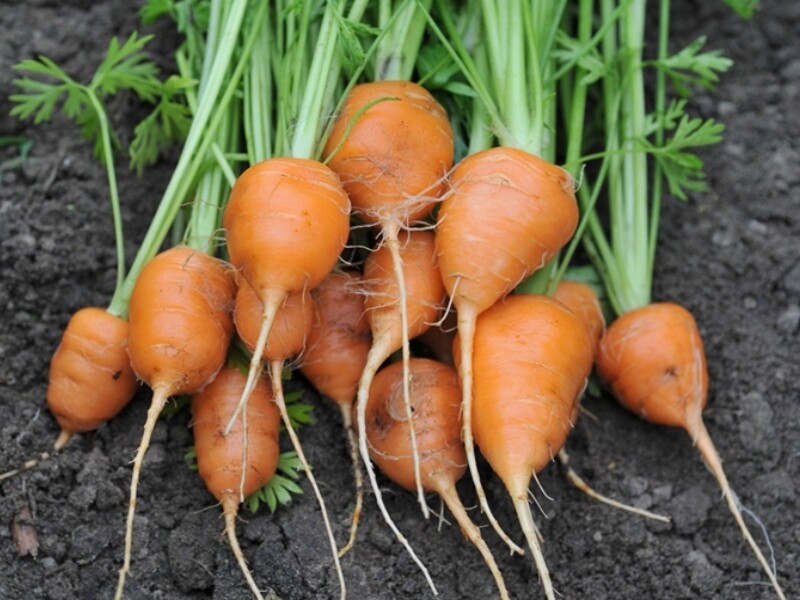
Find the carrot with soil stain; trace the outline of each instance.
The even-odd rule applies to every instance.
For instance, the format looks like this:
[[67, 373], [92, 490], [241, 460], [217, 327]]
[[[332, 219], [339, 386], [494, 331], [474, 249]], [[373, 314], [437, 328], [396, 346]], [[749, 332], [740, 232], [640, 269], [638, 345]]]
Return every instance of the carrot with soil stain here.
[[720, 458], [702, 418], [702, 412], [706, 405], [708, 396], [708, 376], [705, 352], [697, 325], [691, 313], [682, 306], [672, 303], [653, 303], [625, 313], [613, 322], [601, 340], [597, 362], [598, 373], [609, 385], [614, 395], [622, 405], [644, 419], [656, 424], [682, 428], [687, 431], [720, 486], [729, 508], [745, 540], [752, 550], [780, 598], [785, 598], [776, 576], [751, 534], [743, 519], [738, 501], [728, 481]]
[[[245, 413], [241, 413], [229, 435], [223, 435], [223, 430], [235, 409], [247, 378], [238, 368], [225, 366], [202, 391], [193, 395], [191, 401], [193, 431], [198, 471], [210, 492], [222, 506], [227, 538], [236, 559], [255, 597], [264, 600], [249, 569], [236, 536], [236, 518], [241, 498], [250, 495], [268, 483], [276, 471], [279, 453], [279, 412], [272, 400], [270, 388], [260, 377], [253, 391]], [[251, 448], [245, 463], [241, 462], [241, 447], [247, 444]], [[245, 419], [247, 430], [245, 441]]]
[[[410, 81], [392, 80], [365, 83], [355, 86], [348, 96], [327, 140], [324, 152], [332, 169], [338, 173], [353, 204], [353, 212], [365, 222], [378, 228], [380, 238], [391, 254], [400, 307], [399, 315], [402, 327], [401, 347], [407, 374], [410, 356], [407, 293], [399, 239], [399, 232], [423, 221], [431, 212], [446, 187], [446, 176], [452, 166], [454, 155], [453, 133], [447, 113], [426, 89]], [[417, 483], [418, 500], [426, 518], [429, 514], [420, 481]], [[412, 426], [412, 445], [416, 444]]]
[[[472, 542], [482, 555], [494, 578], [502, 599], [507, 599], [508, 595], [502, 575], [478, 528], [470, 519], [456, 491], [456, 483], [466, 471], [466, 457], [461, 437], [460, 399], [461, 394], [457, 372], [451, 367], [430, 359], [411, 358], [411, 398], [418, 441], [422, 482], [426, 490], [436, 492], [444, 501], [457, 521], [463, 534]], [[410, 427], [405, 410], [403, 393], [404, 375], [401, 363], [395, 363], [381, 370], [373, 381], [366, 410], [367, 438], [372, 458], [384, 474], [397, 484], [410, 491], [415, 491], [415, 476], [410, 439]]]
[[[422, 333], [438, 320], [445, 294], [436, 262], [434, 234], [428, 231], [412, 231], [400, 233], [400, 263], [406, 284], [405, 295], [399, 291], [394, 269], [398, 264], [390, 250], [385, 245], [371, 253], [365, 261], [363, 276], [366, 314], [373, 341], [358, 386], [356, 404], [359, 450], [380, 510], [387, 523], [423, 572], [431, 588], [435, 588], [426, 568], [421, 563], [406, 539], [397, 528], [386, 509], [370, 459], [366, 437], [366, 409], [371, 384], [378, 369], [393, 353], [402, 347], [404, 338], [411, 339]], [[403, 378], [403, 397], [410, 401], [409, 376]], [[416, 473], [420, 475], [418, 454], [413, 452]], [[410, 432], [412, 448], [417, 446], [412, 426]], [[407, 416], [411, 421], [411, 406], [409, 401], [406, 405]], [[404, 372], [408, 373], [408, 361], [403, 360]], [[407, 317], [405, 321], [402, 317], [404, 309]]]
[[[570, 419], [576, 402], [584, 387], [592, 366], [591, 340], [583, 323], [561, 303], [543, 295], [513, 295], [501, 301], [478, 317], [474, 338], [474, 418], [471, 423], [475, 440], [483, 455], [501, 479], [509, 492], [548, 599], [555, 599], [552, 583], [539, 543], [528, 500], [528, 489], [532, 476], [545, 467], [563, 445], [572, 426]], [[455, 344], [456, 362], [461, 363], [460, 345]]]
[[[282, 371], [286, 360], [299, 354], [304, 350], [308, 334], [313, 324], [314, 314], [314, 303], [308, 290], [289, 294], [278, 309], [264, 347], [263, 360], [268, 363], [272, 386], [273, 399], [278, 408], [289, 437], [311, 485], [320, 508], [333, 555], [336, 569], [343, 595], [345, 588], [344, 575], [340, 564], [337, 546], [325, 503], [312, 469], [306, 458], [300, 442], [287, 412], [282, 382]], [[264, 308], [256, 293], [244, 279], [240, 278], [234, 313], [234, 320], [238, 334], [248, 349], [253, 352], [260, 330]], [[247, 434], [245, 429], [244, 443], [241, 448], [244, 463], [248, 454]], [[245, 498], [242, 491], [241, 502]], [[259, 376], [261, 368], [259, 364]]]
[[126, 576], [130, 569], [133, 527], [138, 485], [143, 460], [159, 415], [170, 396], [197, 392], [210, 382], [223, 365], [234, 329], [231, 314], [235, 291], [233, 272], [225, 263], [198, 250], [181, 246], [169, 249], [157, 255], [144, 266], [134, 287], [130, 301], [130, 331], [128, 349], [132, 367], [137, 376], [151, 387], [153, 394], [142, 437], [133, 464], [123, 566], [120, 570], [116, 599], [122, 598]]
[[564, 170], [525, 151], [507, 147], [497, 147], [470, 155], [458, 164], [451, 177], [451, 191], [440, 207], [436, 232], [437, 258], [443, 281], [457, 314], [462, 388], [463, 434], [470, 471], [483, 510], [497, 531], [512, 548], [522, 552], [505, 534], [493, 516], [480, 480], [474, 450], [472, 417], [473, 407], [472, 395], [474, 366], [473, 349], [476, 321], [480, 315], [509, 293], [525, 278], [552, 258], [569, 239], [578, 223], [578, 210], [571, 178]]
[[355, 501], [349, 538], [346, 544], [339, 549], [339, 557], [343, 556], [354, 545], [363, 505], [363, 477], [359, 462], [358, 445], [353, 425], [352, 413], [357, 393], [358, 383], [367, 361], [367, 356], [372, 343], [370, 328], [366, 317], [361, 275], [350, 271], [332, 272], [312, 293], [315, 309], [315, 319], [307, 339], [306, 348], [299, 367], [300, 371], [320, 393], [334, 401], [340, 409], [353, 467], [355, 490]]

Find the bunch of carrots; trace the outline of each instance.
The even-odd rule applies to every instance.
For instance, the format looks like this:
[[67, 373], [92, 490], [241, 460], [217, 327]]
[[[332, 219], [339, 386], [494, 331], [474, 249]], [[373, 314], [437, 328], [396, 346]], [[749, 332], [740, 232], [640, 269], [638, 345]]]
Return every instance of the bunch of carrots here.
[[[687, 117], [685, 100], [668, 101], [669, 83], [711, 85], [730, 63], [699, 46], [668, 56], [669, 2], [661, 0], [655, 58], [644, 59], [645, 0], [584, 0], [568, 3], [404, 1], [300, 3], [197, 1], [172, 12], [186, 37], [175, 58], [181, 73], [156, 107], [165, 115], [186, 114], [184, 143], [173, 177], [130, 270], [121, 255], [118, 290], [108, 308], [84, 308], [72, 318], [51, 364], [47, 403], [62, 429], [54, 448], [61, 451], [71, 436], [94, 430], [120, 412], [143, 383], [152, 389], [151, 405], [133, 464], [125, 547], [115, 598], [123, 598], [131, 557], [138, 482], [151, 435], [170, 397], [190, 396], [198, 471], [224, 512], [225, 532], [254, 597], [263, 597], [235, 536], [239, 504], [298, 490], [291, 476], [303, 470], [316, 494], [343, 597], [347, 581], [338, 559], [355, 544], [364, 498], [363, 468], [383, 517], [436, 593], [435, 582], [385, 507], [375, 465], [393, 482], [415, 494], [424, 518], [431, 514], [425, 496], [435, 491], [484, 559], [502, 598], [509, 597], [499, 566], [456, 492], [456, 482], [469, 471], [482, 513], [513, 553], [529, 552], [546, 598], [556, 598], [528, 498], [532, 478], [562, 453], [593, 369], [621, 404], [652, 422], [685, 428], [719, 481], [731, 511], [779, 597], [784, 596], [776, 576], [749, 532], [701, 418], [707, 397], [706, 359], [696, 324], [686, 308], [650, 300], [661, 196], [702, 189], [702, 163], [688, 149], [718, 142], [721, 125]], [[293, 369], [340, 408], [356, 482], [348, 540], [339, 543], [302, 445], [282, 381]], [[509, 491], [526, 549], [495, 520], [481, 481], [478, 450]], [[110, 49], [119, 55], [108, 66], [130, 76], [144, 62], [143, 45], [134, 38]], [[17, 115], [41, 115], [35, 80], [21, 79]], [[44, 58], [19, 65], [25, 72], [58, 78], [55, 65]], [[578, 260], [586, 261], [604, 292], [576, 280]], [[279, 456], [281, 423], [296, 454]], [[149, 2], [143, 16], [154, 20], [167, 10], [163, 3]], [[655, 63], [655, 89], [646, 88], [644, 70]], [[106, 154], [109, 182], [113, 182], [113, 156]]]

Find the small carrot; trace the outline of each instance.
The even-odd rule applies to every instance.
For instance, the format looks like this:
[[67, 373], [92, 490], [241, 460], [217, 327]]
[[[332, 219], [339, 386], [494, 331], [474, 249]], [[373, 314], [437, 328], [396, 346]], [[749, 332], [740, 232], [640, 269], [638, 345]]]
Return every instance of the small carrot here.
[[[477, 526], [470, 520], [456, 490], [456, 483], [466, 471], [466, 457], [461, 437], [460, 399], [461, 394], [457, 371], [451, 367], [430, 359], [411, 358], [411, 398], [420, 458], [421, 477], [424, 488], [437, 493], [444, 501], [456, 519], [463, 533], [478, 549], [494, 577], [501, 598], [507, 599], [508, 595], [502, 575]], [[400, 486], [410, 491], [415, 491], [416, 481], [410, 436], [410, 426], [405, 409], [403, 391], [405, 377], [402, 363], [394, 363], [379, 371], [372, 384], [366, 412], [367, 436], [371, 457], [386, 476]]]
[[126, 576], [130, 569], [133, 526], [138, 484], [143, 460], [159, 415], [171, 395], [194, 393], [210, 382], [224, 363], [234, 328], [231, 316], [235, 290], [233, 271], [224, 263], [192, 248], [180, 246], [161, 252], [145, 265], [134, 287], [130, 302], [130, 333], [128, 347], [132, 367], [137, 376], [151, 387], [153, 394], [142, 437], [133, 464], [123, 566], [120, 570], [116, 599], [122, 598]]
[[[47, 393], [48, 406], [62, 430], [54, 443], [52, 452], [59, 452], [75, 434], [94, 430], [120, 412], [134, 396], [139, 386], [131, 367], [127, 352], [128, 322], [104, 309], [96, 307], [86, 307], [79, 310], [70, 318], [59, 345], [51, 361]], [[19, 468], [0, 474], [1, 481], [33, 467], [50, 457], [51, 452], [42, 452], [38, 457], [27, 461]]]
[[483, 510], [495, 528], [512, 549], [522, 552], [502, 530], [492, 514], [478, 472], [472, 435], [473, 346], [476, 319], [482, 313], [508, 294], [525, 278], [552, 258], [569, 239], [577, 225], [578, 211], [571, 177], [562, 169], [523, 150], [505, 147], [497, 147], [470, 155], [457, 165], [451, 177], [451, 191], [439, 209], [436, 233], [437, 258], [443, 281], [457, 314], [460, 345], [464, 439], [471, 475]]
[[246, 386], [237, 411], [229, 423], [229, 428], [244, 405], [257, 376], [268, 336], [278, 310], [290, 293], [312, 290], [333, 268], [346, 242], [349, 230], [350, 203], [335, 173], [317, 161], [293, 158], [272, 158], [253, 165], [240, 175], [233, 188], [224, 213], [224, 224], [231, 262], [253, 289], [263, 305], [262, 320], [249, 371], [250, 385]]
[[[366, 314], [373, 340], [358, 386], [356, 406], [360, 454], [384, 519], [426, 576], [431, 588], [435, 589], [426, 568], [422, 565], [405, 538], [397, 528], [385, 507], [369, 455], [366, 437], [366, 409], [370, 387], [376, 372], [392, 353], [407, 345], [404, 341], [416, 337], [438, 320], [444, 298], [444, 289], [436, 263], [434, 237], [431, 232], [418, 230], [400, 233], [400, 262], [396, 262], [394, 253], [385, 245], [368, 255], [365, 262], [363, 279], [366, 297], [365, 302]], [[403, 387], [407, 416], [411, 419], [409, 379], [406, 375]], [[407, 285], [404, 293], [400, 291], [394, 269], [398, 266], [402, 266], [403, 278]], [[418, 454], [414, 452], [415, 472], [420, 475]], [[416, 445], [413, 423], [410, 434], [412, 447]], [[404, 352], [403, 363], [408, 374], [408, 354]]]
[[702, 418], [702, 412], [708, 400], [708, 375], [704, 346], [695, 320], [690, 312], [678, 304], [663, 302], [654, 303], [626, 312], [612, 323], [601, 340], [597, 362], [598, 374], [607, 382], [618, 401], [629, 410], [652, 423], [685, 429], [718, 482], [731, 512], [744, 537], [780, 598], [785, 598], [776, 576], [743, 520], [738, 501], [727, 479], [719, 455]]
[[[378, 236], [388, 248], [393, 261], [392, 271], [397, 282], [403, 361], [406, 366], [410, 357], [408, 323], [407, 293], [398, 236], [400, 231], [419, 223], [430, 214], [446, 186], [446, 178], [454, 159], [453, 133], [447, 113], [424, 87], [406, 80], [388, 80], [358, 84], [350, 92], [327, 140], [324, 152], [332, 169], [338, 173], [353, 203], [353, 213], [378, 229]], [[426, 519], [429, 514], [422, 488], [418, 481], [418, 499]], [[408, 11], [412, 14], [417, 8], [410, 4]]]
[[605, 330], [605, 319], [600, 302], [593, 288], [589, 285], [579, 281], [562, 279], [558, 284], [552, 297], [561, 302], [573, 311], [585, 325], [592, 341], [593, 357], [596, 357], [599, 342]]
[[[591, 340], [583, 323], [560, 302], [541, 295], [512, 295], [501, 301], [478, 317], [474, 340], [474, 417], [472, 427], [476, 443], [509, 492], [548, 599], [555, 597], [549, 574], [539, 543], [528, 500], [528, 487], [532, 477], [550, 461], [564, 444], [572, 425], [570, 419], [576, 402], [584, 387], [592, 366]], [[460, 344], [455, 344], [457, 364], [462, 360]]]
[[361, 293], [362, 277], [352, 271], [332, 272], [318, 287], [312, 290], [316, 317], [308, 336], [306, 348], [299, 367], [301, 372], [319, 392], [334, 401], [340, 408], [353, 466], [355, 489], [355, 504], [348, 542], [338, 551], [342, 557], [354, 544], [363, 504], [363, 478], [358, 456], [358, 446], [353, 425], [352, 412], [356, 397], [359, 380], [366, 364], [372, 338], [365, 312], [365, 296]]
[[191, 401], [192, 423], [198, 471], [210, 492], [222, 506], [226, 534], [235, 557], [254, 595], [260, 599], [264, 599], [248, 567], [237, 538], [235, 526], [241, 495], [248, 496], [267, 484], [275, 473], [279, 454], [279, 412], [272, 400], [270, 388], [262, 378], [258, 380], [247, 406], [246, 419], [247, 425], [246, 442], [250, 447], [246, 462], [241, 463], [242, 447], [245, 443], [244, 412], [228, 435], [223, 435], [223, 431], [237, 405], [247, 377], [237, 368], [225, 366], [203, 390], [193, 395]]
[[[345, 585], [344, 576], [340, 563], [335, 539], [325, 503], [312, 469], [305, 456], [302, 446], [289, 417], [285, 402], [282, 380], [282, 374], [285, 361], [299, 354], [306, 347], [306, 340], [314, 320], [314, 303], [308, 290], [289, 294], [277, 311], [264, 347], [263, 358], [269, 365], [273, 400], [278, 408], [282, 419], [295, 451], [318, 501], [329, 540], [339, 581], [344, 595]], [[238, 334], [248, 348], [252, 352], [259, 334], [264, 308], [256, 293], [245, 280], [241, 277], [237, 293], [234, 318]], [[249, 450], [246, 431], [242, 449], [242, 462], [246, 461]], [[239, 500], [244, 501], [243, 492]]]

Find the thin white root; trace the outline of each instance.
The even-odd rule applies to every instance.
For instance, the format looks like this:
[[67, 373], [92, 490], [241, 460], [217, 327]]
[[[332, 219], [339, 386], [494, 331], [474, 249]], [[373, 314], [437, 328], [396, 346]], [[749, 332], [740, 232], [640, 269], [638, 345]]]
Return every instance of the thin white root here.
[[540, 576], [542, 584], [547, 600], [555, 600], [555, 593], [546, 563], [538, 540], [536, 527], [532, 517], [530, 506], [527, 499], [527, 492], [524, 490], [516, 494], [511, 489], [510, 491], [520, 524], [532, 554], [535, 566]]
[[126, 576], [130, 569], [132, 549], [133, 526], [137, 497], [138, 484], [143, 461], [159, 416], [164, 407], [169, 396], [169, 390], [164, 386], [159, 386], [153, 390], [153, 396], [149, 407], [142, 437], [133, 462], [128, 514], [127, 515], [123, 565], [119, 572], [118, 584], [115, 595], [114, 600], [122, 600]]
[[735, 496], [723, 469], [721, 460], [702, 419], [697, 418], [690, 426], [689, 432], [694, 440], [696, 446], [718, 482], [732, 514], [745, 540], [749, 545], [770, 581], [779, 599], [785, 600], [786, 596], [777, 580], [776, 573], [769, 564], [750, 532], [744, 521]]
[[479, 529], [470, 519], [452, 484], [442, 484], [437, 492], [447, 505], [460, 527], [462, 532], [479, 551], [491, 572], [497, 586], [501, 600], [508, 600], [509, 596], [503, 576], [488, 546], [482, 537]]
[[347, 437], [349, 451], [353, 467], [353, 472], [355, 488], [355, 506], [353, 512], [350, 532], [348, 541], [338, 552], [338, 556], [341, 558], [354, 546], [356, 538], [359, 523], [363, 508], [364, 487], [363, 474], [361, 470], [357, 442], [352, 420], [352, 405], [339, 404], [342, 414], [343, 424]]
[[262, 361], [265, 348], [277, 311], [285, 299], [287, 294], [283, 293], [275, 298], [269, 297], [263, 299], [264, 312], [258, 338], [249, 364], [248, 375], [239, 403], [228, 422], [223, 433], [225, 436], [229, 435], [239, 414], [246, 405], [249, 398], [256, 386], [259, 377], [262, 371]]
[[283, 361], [271, 361], [270, 368], [274, 400], [279, 409], [284, 425], [291, 440], [294, 449], [301, 463], [319, 504], [333, 556], [335, 567], [340, 585], [340, 594], [341, 600], [346, 600], [346, 587], [336, 542], [330, 522], [324, 500], [318, 486], [310, 465], [305, 456], [300, 442], [292, 425], [287, 411], [283, 392], [282, 379]]
[[603, 495], [592, 488], [573, 470], [569, 463], [569, 456], [563, 447], [558, 453], [557, 457], [565, 472], [565, 474], [569, 482], [580, 491], [595, 500], [606, 504], [615, 508], [633, 513], [643, 517], [662, 522], [670, 523], [671, 519], [667, 516], [659, 514], [626, 504]]
[[467, 308], [463, 308], [458, 311], [458, 325], [461, 356], [460, 371], [462, 390], [462, 437], [464, 442], [470, 474], [477, 494], [481, 510], [486, 516], [493, 528], [499, 536], [509, 547], [512, 553], [524, 555], [524, 549], [517, 545], [503, 529], [494, 516], [489, 505], [480, 477], [475, 454], [475, 447], [472, 429], [473, 347], [476, 318], [474, 311]]
[[357, 404], [358, 445], [362, 461], [365, 466], [380, 511], [387, 524], [422, 572], [434, 595], [438, 595], [438, 592], [428, 570], [416, 554], [408, 541], [399, 530], [386, 509], [369, 453], [368, 448], [366, 430], [366, 410], [371, 384], [377, 370], [386, 357], [385, 348], [374, 344], [370, 350], [364, 370], [358, 387]]
[[392, 259], [400, 303], [400, 309], [402, 336], [403, 396], [407, 422], [409, 427], [413, 463], [418, 501], [425, 519], [429, 518], [430, 512], [425, 499], [424, 491], [421, 480], [420, 461], [410, 396], [410, 351], [408, 313], [408, 301], [403, 268], [403, 262], [400, 253], [398, 237], [398, 228], [396, 224], [385, 229], [385, 242], [390, 252]]
[[238, 541], [236, 534], [236, 518], [238, 511], [238, 503], [235, 497], [231, 496], [226, 496], [222, 503], [226, 534], [233, 553], [240, 568], [254, 596], [259, 600], [265, 600], [257, 586], [248, 567], [247, 563]]
[[33, 468], [42, 462], [47, 460], [56, 453], [60, 451], [72, 437], [73, 433], [62, 430], [55, 442], [53, 452], [46, 451], [41, 453], [36, 457], [25, 462], [19, 467], [0, 474], [0, 482], [15, 476]]

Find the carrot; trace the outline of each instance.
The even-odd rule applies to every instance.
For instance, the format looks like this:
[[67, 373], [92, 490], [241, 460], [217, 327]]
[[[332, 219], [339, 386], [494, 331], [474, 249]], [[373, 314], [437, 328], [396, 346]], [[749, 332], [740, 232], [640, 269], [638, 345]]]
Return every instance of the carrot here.
[[241, 462], [241, 448], [245, 443], [245, 412], [228, 435], [223, 435], [223, 430], [236, 407], [247, 377], [237, 368], [225, 366], [221, 369], [212, 382], [201, 391], [192, 396], [191, 403], [193, 430], [198, 471], [210, 492], [222, 506], [226, 534], [235, 557], [254, 595], [259, 599], [263, 598], [248, 568], [237, 538], [235, 527], [240, 500], [264, 486], [275, 475], [279, 454], [279, 412], [272, 400], [270, 388], [263, 379], [259, 379], [247, 407], [247, 444], [251, 447], [246, 462]]
[[708, 376], [705, 352], [696, 322], [690, 312], [678, 304], [664, 302], [651, 304], [627, 312], [613, 322], [601, 340], [597, 363], [598, 374], [607, 382], [618, 401], [629, 410], [652, 423], [685, 429], [713, 474], [722, 490], [728, 506], [743, 536], [770, 580], [778, 596], [785, 598], [776, 576], [743, 520], [738, 500], [727, 479], [719, 455], [702, 418], [702, 412], [706, 405], [708, 396]]
[[[305, 456], [302, 446], [293, 426], [286, 407], [282, 381], [284, 361], [298, 354], [305, 348], [307, 336], [312, 326], [314, 317], [314, 303], [308, 290], [289, 294], [276, 313], [273, 324], [264, 346], [263, 359], [268, 362], [272, 384], [272, 395], [299, 460], [312, 487], [319, 505], [330, 544], [343, 595], [345, 588], [344, 576], [340, 565], [336, 542], [323, 497], [319, 489], [312, 469]], [[234, 319], [239, 336], [252, 353], [260, 331], [264, 308], [256, 293], [245, 280], [241, 277], [237, 293]], [[249, 452], [246, 429], [242, 448], [242, 462], [245, 462]], [[243, 491], [239, 501], [245, 500]]]
[[249, 374], [249, 385], [245, 387], [238, 409], [229, 422], [229, 428], [244, 405], [257, 376], [267, 339], [278, 309], [292, 292], [307, 291], [318, 285], [333, 268], [346, 242], [349, 230], [350, 203], [335, 173], [317, 161], [293, 158], [273, 158], [254, 164], [238, 177], [233, 188], [225, 210], [223, 220], [231, 262], [253, 289], [263, 305], [261, 325], [254, 349]]
[[370, 328], [366, 318], [364, 296], [361, 292], [361, 276], [351, 271], [332, 272], [312, 293], [315, 309], [315, 319], [308, 336], [306, 348], [299, 368], [301, 372], [318, 391], [335, 402], [340, 408], [353, 466], [356, 495], [349, 538], [346, 544], [339, 549], [339, 557], [343, 556], [354, 544], [363, 504], [363, 478], [358, 457], [358, 447], [353, 425], [352, 412], [356, 397], [358, 382], [364, 369], [372, 342]]
[[[415, 337], [429, 328], [438, 318], [444, 298], [444, 289], [436, 263], [434, 236], [430, 231], [401, 232], [399, 239], [399, 263], [393, 252], [386, 246], [382, 246], [370, 254], [365, 261], [363, 279], [366, 297], [365, 304], [366, 314], [373, 340], [358, 386], [356, 406], [360, 453], [380, 509], [387, 523], [423, 572], [431, 588], [435, 589], [426, 568], [422, 565], [405, 538], [399, 531], [386, 510], [369, 455], [366, 437], [366, 408], [371, 384], [376, 372], [391, 354], [407, 344], [407, 340]], [[404, 396], [409, 402], [406, 406], [406, 414], [411, 418], [409, 379], [406, 375], [403, 387]], [[396, 266], [401, 266], [404, 280], [407, 285], [404, 293], [399, 290], [398, 280], [394, 275]], [[418, 454], [413, 452], [416, 473], [420, 475]], [[413, 449], [416, 444], [413, 426], [410, 433]], [[405, 372], [408, 373], [408, 354], [404, 353]], [[421, 485], [421, 478], [417, 476], [417, 482]]]
[[[62, 429], [53, 446], [53, 452], [59, 452], [74, 434], [87, 432], [95, 429], [119, 413], [133, 397], [139, 386], [131, 368], [127, 353], [128, 322], [98, 307], [86, 307], [73, 314], [68, 323], [58, 347], [51, 361], [47, 393], [48, 407]], [[31, 468], [50, 457], [51, 452], [42, 452], [38, 457], [27, 461], [21, 467], [0, 474], [1, 481]]]
[[[547, 464], [564, 444], [572, 425], [570, 419], [576, 402], [584, 387], [592, 365], [591, 340], [582, 322], [561, 303], [543, 295], [510, 295], [478, 317], [474, 339], [474, 418], [471, 423], [475, 441], [483, 455], [501, 479], [509, 492], [548, 599], [556, 597], [537, 537], [537, 533], [528, 502], [528, 487], [532, 477]], [[462, 362], [461, 345], [455, 344], [456, 362]]]
[[477, 317], [510, 292], [516, 285], [555, 255], [572, 234], [577, 224], [578, 214], [572, 180], [565, 171], [523, 150], [504, 147], [497, 147], [470, 155], [458, 164], [451, 177], [451, 192], [441, 205], [437, 220], [436, 239], [437, 258], [443, 281], [457, 314], [461, 362], [463, 434], [470, 470], [482, 508], [498, 532], [511, 547], [521, 551], [503, 532], [492, 515], [478, 472], [472, 436], [473, 345]]
[[[353, 212], [365, 222], [377, 227], [379, 236], [392, 256], [400, 307], [399, 315], [403, 333], [401, 346], [406, 369], [410, 357], [408, 324], [407, 292], [398, 239], [400, 230], [418, 223], [429, 215], [446, 186], [445, 177], [452, 165], [454, 156], [453, 132], [446, 112], [426, 89], [417, 84], [403, 80], [365, 82], [355, 86], [348, 96], [326, 142], [324, 152], [328, 157], [328, 164], [338, 173], [353, 204]], [[418, 500], [427, 519], [428, 513], [421, 484], [417, 484]], [[416, 8], [412, 5], [407, 9], [412, 15]]]
[[588, 284], [574, 280], [560, 280], [555, 290], [552, 297], [561, 302], [571, 310], [585, 325], [592, 341], [593, 357], [597, 356], [599, 342], [605, 330], [605, 319], [600, 302], [593, 288]]
[[126, 574], [130, 571], [133, 524], [141, 466], [159, 415], [169, 396], [194, 393], [210, 382], [223, 365], [234, 329], [231, 314], [235, 290], [233, 274], [228, 266], [200, 251], [181, 246], [163, 251], [146, 264], [139, 276], [130, 299], [130, 333], [128, 347], [132, 367], [137, 376], [152, 388], [153, 394], [142, 437], [133, 464], [123, 566], [120, 570], [116, 598], [122, 598]]
[[[444, 501], [458, 522], [463, 534], [472, 542], [482, 555], [496, 582], [501, 598], [507, 599], [508, 595], [503, 578], [488, 547], [483, 539], [477, 526], [470, 520], [456, 490], [456, 483], [466, 471], [466, 457], [461, 437], [460, 400], [461, 396], [458, 374], [453, 368], [431, 359], [412, 358], [410, 362], [413, 415], [417, 431], [422, 483], [425, 489], [437, 493]], [[405, 409], [403, 391], [405, 377], [402, 363], [394, 363], [379, 371], [372, 384], [366, 410], [367, 436], [371, 457], [386, 476], [401, 487], [414, 492], [416, 485], [416, 478], [410, 440], [410, 426]]]

